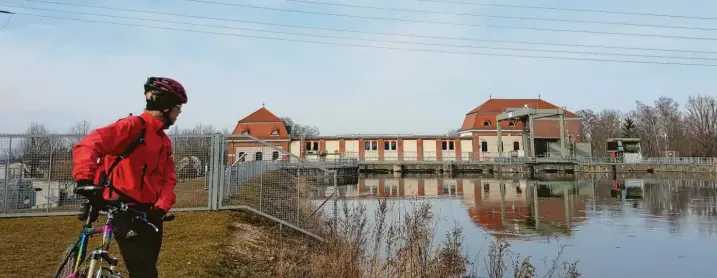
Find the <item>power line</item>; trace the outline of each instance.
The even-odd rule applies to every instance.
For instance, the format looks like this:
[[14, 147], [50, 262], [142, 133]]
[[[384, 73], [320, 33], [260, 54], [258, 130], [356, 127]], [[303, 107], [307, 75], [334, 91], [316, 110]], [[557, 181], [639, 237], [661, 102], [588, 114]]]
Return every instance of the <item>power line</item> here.
[[466, 48], [512, 51], [542, 52], [549, 53], [595, 55], [600, 55], [624, 57], [660, 58], [671, 59], [708, 60], [717, 60], [717, 58], [704, 58], [680, 56], [650, 55], [618, 53], [557, 50], [532, 49], [526, 48], [510, 48], [482, 46], [447, 44], [416, 42], [411, 42], [392, 40], [382, 40], [324, 35], [290, 32], [276, 31], [236, 27], [174, 21], [146, 18], [101, 14], [61, 10], [29, 7], [2, 4], [2, 5], [37, 10], [57, 12], [73, 14], [115, 18], [137, 20], [141, 20], [160, 23], [181, 24], [193, 26], [238, 30], [288, 35], [293, 35], [332, 39], [353, 40], [384, 43], [393, 43], [413, 45]]
[[[458, 16], [480, 17], [509, 19], [530, 20], [547, 21], [596, 24], [611, 25], [660, 28], [679, 29], [711, 31], [717, 31], [717, 28], [689, 27], [685, 26], [663, 25], [642, 24], [629, 22], [618, 22], [596, 21], [565, 19], [553, 18], [527, 17], [500, 15], [479, 14], [473, 13], [461, 13], [443, 12], [427, 10], [408, 9], [400, 8], [392, 8], [372, 6], [357, 5], [319, 1], [301, 0], [282, 0], [288, 2], [294, 2], [321, 5], [357, 8], [377, 10], [390, 11], [406, 12], [430, 14], [436, 14]], [[36, 1], [39, 2], [47, 2], [45, 1]]]
[[647, 48], [643, 47], [630, 47], [597, 45], [554, 43], [526, 41], [497, 40], [460, 37], [431, 36], [406, 33], [394, 33], [366, 31], [338, 28], [315, 27], [254, 21], [202, 16], [186, 14], [171, 13], [120, 8], [101, 6], [76, 4], [37, 0], [25, 0], [32, 2], [41, 2], [62, 5], [110, 10], [117, 11], [124, 11], [151, 14], [203, 19], [251, 24], [272, 26], [293, 28], [315, 30], [331, 31], [353, 33], [379, 35], [395, 36], [419, 38], [442, 39], [447, 40], [502, 43], [536, 45], [556, 46], [579, 47], [592, 48], [613, 49], [651, 51], [676, 52], [711, 54], [717, 54], [717, 51], [690, 50], [686, 49]]
[[343, 17], [378, 20], [406, 22], [432, 24], [477, 27], [511, 29], [560, 32], [581, 33], [597, 34], [616, 35], [666, 38], [680, 39], [699, 40], [717, 41], [717, 38], [703, 37], [697, 37], [675, 36], [654, 34], [634, 33], [611, 32], [584, 30], [565, 29], [526, 27], [499, 25], [476, 24], [458, 23], [434, 21], [425, 21], [405, 19], [368, 16], [363, 16], [347, 14], [331, 13], [307, 11], [268, 7], [245, 4], [230, 3], [202, 0], [183, 0], [185, 1], [211, 4], [238, 7], [269, 10], [287, 12], [308, 14]]
[[433, 53], [455, 54], [481, 56], [498, 57], [531, 58], [539, 59], [562, 60], [605, 62], [636, 64], [684, 65], [682, 66], [697, 66], [716, 67], [717, 64], [683, 63], [677, 62], [669, 62], [647, 61], [582, 58], [550, 56], [524, 55], [516, 54], [485, 53], [479, 52], [466, 52], [430, 49], [421, 49], [397, 47], [367, 45], [317, 41], [258, 36], [208, 31], [166, 27], [154, 26], [126, 23], [112, 22], [84, 19], [32, 14], [22, 13], [15, 13], [19, 15], [68, 20], [86, 22], [135, 27], [196, 33], [260, 39], [268, 40], [306, 43], [324, 45], [346, 46], [355, 47], [409, 51]]
[[434, 2], [439, 3], [460, 4], [464, 5], [487, 6], [514, 8], [539, 9], [578, 12], [586, 12], [610, 14], [633, 15], [658, 17], [681, 18], [688, 19], [711, 20], [717, 20], [715, 17], [704, 17], [680, 15], [668, 14], [641, 13], [633, 12], [628, 12], [607, 10], [587, 9], [565, 8], [561, 8], [541, 6], [514, 5], [512, 4], [494, 4], [490, 3], [468, 2], [460, 1], [438, 0], [415, 0], [413, 1]]

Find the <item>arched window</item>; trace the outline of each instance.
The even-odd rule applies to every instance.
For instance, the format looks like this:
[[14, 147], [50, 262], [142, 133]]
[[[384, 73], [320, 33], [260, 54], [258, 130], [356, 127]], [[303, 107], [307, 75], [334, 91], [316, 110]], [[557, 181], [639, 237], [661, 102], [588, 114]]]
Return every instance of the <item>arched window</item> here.
[[278, 130], [274, 130], [271, 132], [271, 136], [278, 136], [279, 134]]
[[247, 130], [244, 131], [240, 134], [245, 135], [249, 135], [249, 131]]
[[263, 155], [262, 152], [256, 152], [255, 155], [255, 160], [257, 161], [261, 161], [263, 159]]
[[490, 121], [484, 121], [483, 126], [485, 127], [489, 127], [491, 125]]
[[238, 159], [240, 162], [244, 162], [245, 160], [245, 152], [239, 152], [238, 157]]
[[278, 160], [279, 158], [279, 153], [278, 151], [274, 151], [272, 154], [272, 160]]
[[515, 121], [510, 121], [509, 124], [510, 127], [515, 127], [516, 125]]

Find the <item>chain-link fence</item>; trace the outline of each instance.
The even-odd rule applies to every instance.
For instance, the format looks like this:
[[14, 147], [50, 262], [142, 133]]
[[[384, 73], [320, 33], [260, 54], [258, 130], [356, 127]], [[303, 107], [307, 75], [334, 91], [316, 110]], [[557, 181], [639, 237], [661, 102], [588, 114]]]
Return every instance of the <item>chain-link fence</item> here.
[[[327, 219], [334, 219], [332, 215], [324, 215], [326, 210], [319, 210], [332, 200], [329, 205], [334, 206], [338, 195], [334, 193], [327, 197], [316, 198], [320, 188], [335, 188], [350, 175], [342, 175], [342, 169], [356, 169], [358, 161], [354, 159], [337, 159], [329, 161], [307, 161], [289, 152], [288, 148], [289, 142], [284, 143], [268, 142], [246, 135], [232, 135], [226, 137], [225, 158], [227, 166], [223, 173], [219, 191], [218, 205], [219, 209], [234, 208], [245, 208], [272, 219], [282, 224], [319, 238], [329, 230]], [[351, 183], [347, 180], [343, 183]]]
[[[36, 135], [23, 134], [19, 135], [0, 135], [0, 217], [43, 215], [76, 215], [85, 199], [72, 193], [76, 185], [72, 175], [73, 166], [72, 159], [72, 149], [83, 136], [77, 135]], [[209, 197], [210, 163], [213, 140], [212, 135], [171, 136], [177, 181], [175, 190], [176, 196], [175, 211], [186, 210], [209, 209], [210, 202]]]

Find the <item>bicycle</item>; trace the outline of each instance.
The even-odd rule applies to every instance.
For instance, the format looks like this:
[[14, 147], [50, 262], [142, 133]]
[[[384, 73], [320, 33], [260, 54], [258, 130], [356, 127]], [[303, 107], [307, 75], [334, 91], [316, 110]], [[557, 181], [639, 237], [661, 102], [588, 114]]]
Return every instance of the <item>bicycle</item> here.
[[[120, 213], [126, 213], [152, 227], [156, 233], [160, 230], [157, 227], [147, 220], [147, 214], [136, 210], [128, 206], [128, 203], [118, 199], [112, 199], [104, 202], [103, 207], [99, 209], [94, 208], [90, 201], [85, 202], [81, 213], [78, 217], [79, 220], [85, 221], [78, 239], [66, 249], [54, 277], [57, 278], [122, 278], [121, 273], [117, 271], [118, 259], [109, 255], [109, 249], [113, 233], [113, 220], [116, 215]], [[102, 236], [102, 244], [87, 255], [87, 247], [89, 238], [99, 234]], [[97, 218], [100, 211], [106, 211], [106, 219], [104, 224], [99, 227], [93, 227], [92, 224]], [[165, 216], [162, 220], [166, 222], [174, 220], [175, 216], [170, 214]], [[103, 261], [107, 263], [107, 267], [102, 265]]]

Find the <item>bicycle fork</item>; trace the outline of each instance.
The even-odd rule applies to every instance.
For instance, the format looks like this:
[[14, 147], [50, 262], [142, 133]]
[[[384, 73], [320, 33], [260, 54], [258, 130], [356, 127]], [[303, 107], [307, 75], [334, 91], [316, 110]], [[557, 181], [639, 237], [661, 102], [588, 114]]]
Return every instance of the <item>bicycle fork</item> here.
[[[101, 278], [103, 270], [108, 270], [112, 274], [116, 274], [116, 268], [118, 264], [118, 259], [110, 257], [108, 251], [100, 249], [101, 250], [95, 250], [90, 253], [91, 258], [89, 269], [87, 275], [89, 277]], [[98, 269], [98, 265], [102, 259], [108, 263], [109, 267], [102, 266], [102, 267]]]
[[[115, 274], [118, 263], [118, 259], [116, 258], [110, 257], [108, 252], [110, 243], [112, 238], [112, 233], [113, 227], [112, 222], [112, 216], [110, 216], [107, 221], [107, 224], [102, 227], [103, 242], [101, 248], [93, 251], [90, 254], [91, 259], [89, 269], [87, 275], [88, 278], [92, 278], [93, 277], [98, 278], [102, 277], [103, 270], [107, 270], [111, 274]], [[110, 267], [101, 266], [98, 270], [98, 266], [103, 259]]]

